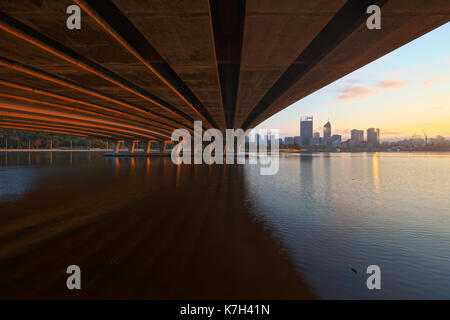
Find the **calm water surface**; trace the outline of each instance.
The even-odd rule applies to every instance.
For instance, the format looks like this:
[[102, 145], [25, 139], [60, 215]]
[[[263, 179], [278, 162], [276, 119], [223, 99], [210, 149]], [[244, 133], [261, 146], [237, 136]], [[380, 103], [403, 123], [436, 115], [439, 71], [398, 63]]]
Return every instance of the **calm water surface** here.
[[[148, 158], [103, 158], [101, 153], [79, 152], [3, 153], [0, 157], [0, 297], [26, 297], [73, 298], [65, 288], [65, 266], [78, 263], [83, 271], [83, 291], [74, 297], [113, 298], [135, 297], [150, 298], [427, 298], [450, 299], [450, 153], [362, 153], [281, 155], [279, 174], [272, 176], [260, 176], [258, 165], [173, 165], [169, 159]], [[382, 290], [366, 289], [366, 267], [374, 264], [381, 267]]]

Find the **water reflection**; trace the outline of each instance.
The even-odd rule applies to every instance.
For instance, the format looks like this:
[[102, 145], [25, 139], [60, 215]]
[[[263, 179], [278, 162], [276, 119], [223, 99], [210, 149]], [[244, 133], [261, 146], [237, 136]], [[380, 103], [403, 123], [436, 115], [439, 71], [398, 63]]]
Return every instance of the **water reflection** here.
[[375, 192], [378, 194], [380, 190], [380, 183], [379, 156], [379, 152], [375, 152], [372, 156], [372, 161], [373, 177]]
[[[447, 195], [450, 189], [449, 154], [385, 154], [376, 154], [375, 160], [371, 154], [319, 154], [281, 157], [279, 174], [270, 178], [262, 178], [250, 168], [245, 168], [246, 177], [250, 198], [255, 214], [268, 223], [275, 234], [281, 238], [288, 251], [320, 296], [327, 298], [385, 298], [450, 297], [450, 292], [445, 283], [450, 283], [450, 202]], [[378, 264], [384, 268], [384, 287], [381, 293], [367, 290], [363, 277], [356, 277], [350, 269], [364, 270], [369, 264]], [[424, 266], [433, 272], [423, 274]], [[381, 174], [390, 178], [381, 182]]]
[[[103, 158], [101, 154], [91, 153], [91, 161], [86, 153], [73, 153], [73, 167], [70, 163], [69, 153], [55, 153], [53, 163], [47, 162], [46, 167], [17, 167], [22, 176], [27, 176], [39, 184], [31, 190], [23, 190], [19, 200], [9, 196], [1, 202], [0, 229], [0, 273], [8, 276], [0, 278], [0, 297], [70, 298], [74, 295], [64, 287], [66, 276], [64, 270], [69, 264], [78, 264], [82, 267], [84, 290], [75, 297], [80, 298], [301, 298], [313, 296], [310, 288], [302, 279], [289, 256], [283, 251], [280, 243], [260, 221], [256, 221], [246, 205], [242, 173], [238, 166], [173, 165], [168, 158]], [[13, 156], [20, 163], [21, 154]], [[36, 159], [44, 155], [35, 153]]]
[[[450, 200], [448, 196], [450, 185], [449, 154], [397, 154], [378, 153], [281, 155], [279, 174], [261, 177], [258, 165], [175, 165], [167, 158], [103, 158], [101, 154], [77, 152], [57, 153], [32, 152], [0, 154], [0, 274], [9, 276], [0, 278], [1, 297], [71, 297], [64, 288], [65, 274], [60, 272], [68, 265], [76, 263], [86, 268], [86, 289], [81, 297], [192, 298], [292, 298], [316, 296], [323, 298], [450, 298]], [[382, 290], [377, 292], [366, 290], [364, 269], [372, 263], [382, 268]], [[352, 273], [351, 268], [359, 270], [358, 274]]]
[[301, 154], [299, 158], [300, 160], [300, 197], [307, 201], [311, 200], [314, 196], [314, 184], [313, 177], [314, 173], [313, 166], [313, 154]]

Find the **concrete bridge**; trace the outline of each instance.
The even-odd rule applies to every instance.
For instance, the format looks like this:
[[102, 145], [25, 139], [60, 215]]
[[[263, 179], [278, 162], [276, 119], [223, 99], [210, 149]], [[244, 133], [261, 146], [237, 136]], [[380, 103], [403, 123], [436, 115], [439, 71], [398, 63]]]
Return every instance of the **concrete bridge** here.
[[[251, 128], [298, 100], [449, 21], [450, 17], [450, 2], [445, 0], [173, 0], [8, 0], [0, 2], [0, 127], [99, 137], [128, 144], [130, 152], [134, 152], [134, 141], [157, 142], [164, 146], [175, 128], [186, 128], [192, 132], [194, 120], [202, 120], [204, 128]], [[381, 7], [381, 30], [369, 30], [366, 25], [367, 9], [371, 4]], [[75, 4], [81, 8], [81, 29], [69, 30], [66, 25], [67, 7]]]

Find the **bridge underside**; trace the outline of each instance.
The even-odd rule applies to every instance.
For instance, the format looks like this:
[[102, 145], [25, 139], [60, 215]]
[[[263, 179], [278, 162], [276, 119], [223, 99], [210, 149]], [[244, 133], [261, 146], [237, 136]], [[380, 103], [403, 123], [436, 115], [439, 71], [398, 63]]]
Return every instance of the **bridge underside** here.
[[[205, 128], [251, 128], [294, 102], [449, 21], [450, 17], [450, 2], [446, 0], [239, 0], [231, 1], [205, 0], [5, 0], [0, 2], [0, 127], [52, 132], [126, 140], [167, 141], [175, 128], [193, 129], [193, 120], [202, 120]], [[366, 27], [367, 7], [374, 4], [381, 7], [381, 30], [370, 30]], [[81, 8], [81, 30], [68, 30], [66, 8], [75, 3]]]

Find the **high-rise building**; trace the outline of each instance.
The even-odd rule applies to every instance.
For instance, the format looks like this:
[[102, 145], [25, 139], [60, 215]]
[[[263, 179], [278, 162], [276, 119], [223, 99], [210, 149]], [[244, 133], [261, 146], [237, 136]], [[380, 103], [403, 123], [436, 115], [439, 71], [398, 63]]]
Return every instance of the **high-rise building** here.
[[367, 142], [371, 144], [372, 146], [376, 146], [379, 145], [380, 139], [380, 129], [378, 128], [371, 128], [367, 129]]
[[329, 144], [330, 143], [331, 131], [331, 125], [329, 121], [323, 126], [323, 137], [325, 144]]
[[304, 116], [306, 117], [301, 117], [300, 124], [300, 129], [301, 145], [309, 145], [311, 144], [311, 140], [313, 136], [313, 117], [311, 116]]
[[364, 139], [364, 131], [362, 130], [353, 129], [352, 131], [351, 129], [351, 140], [354, 145], [359, 145], [363, 143]]
[[257, 146], [259, 146], [261, 142], [261, 138], [260, 134], [257, 133], [255, 136], [255, 142]]
[[331, 136], [329, 140], [331, 145], [334, 147], [339, 147], [341, 143], [342, 139], [341, 135], [334, 135], [332, 136]]

